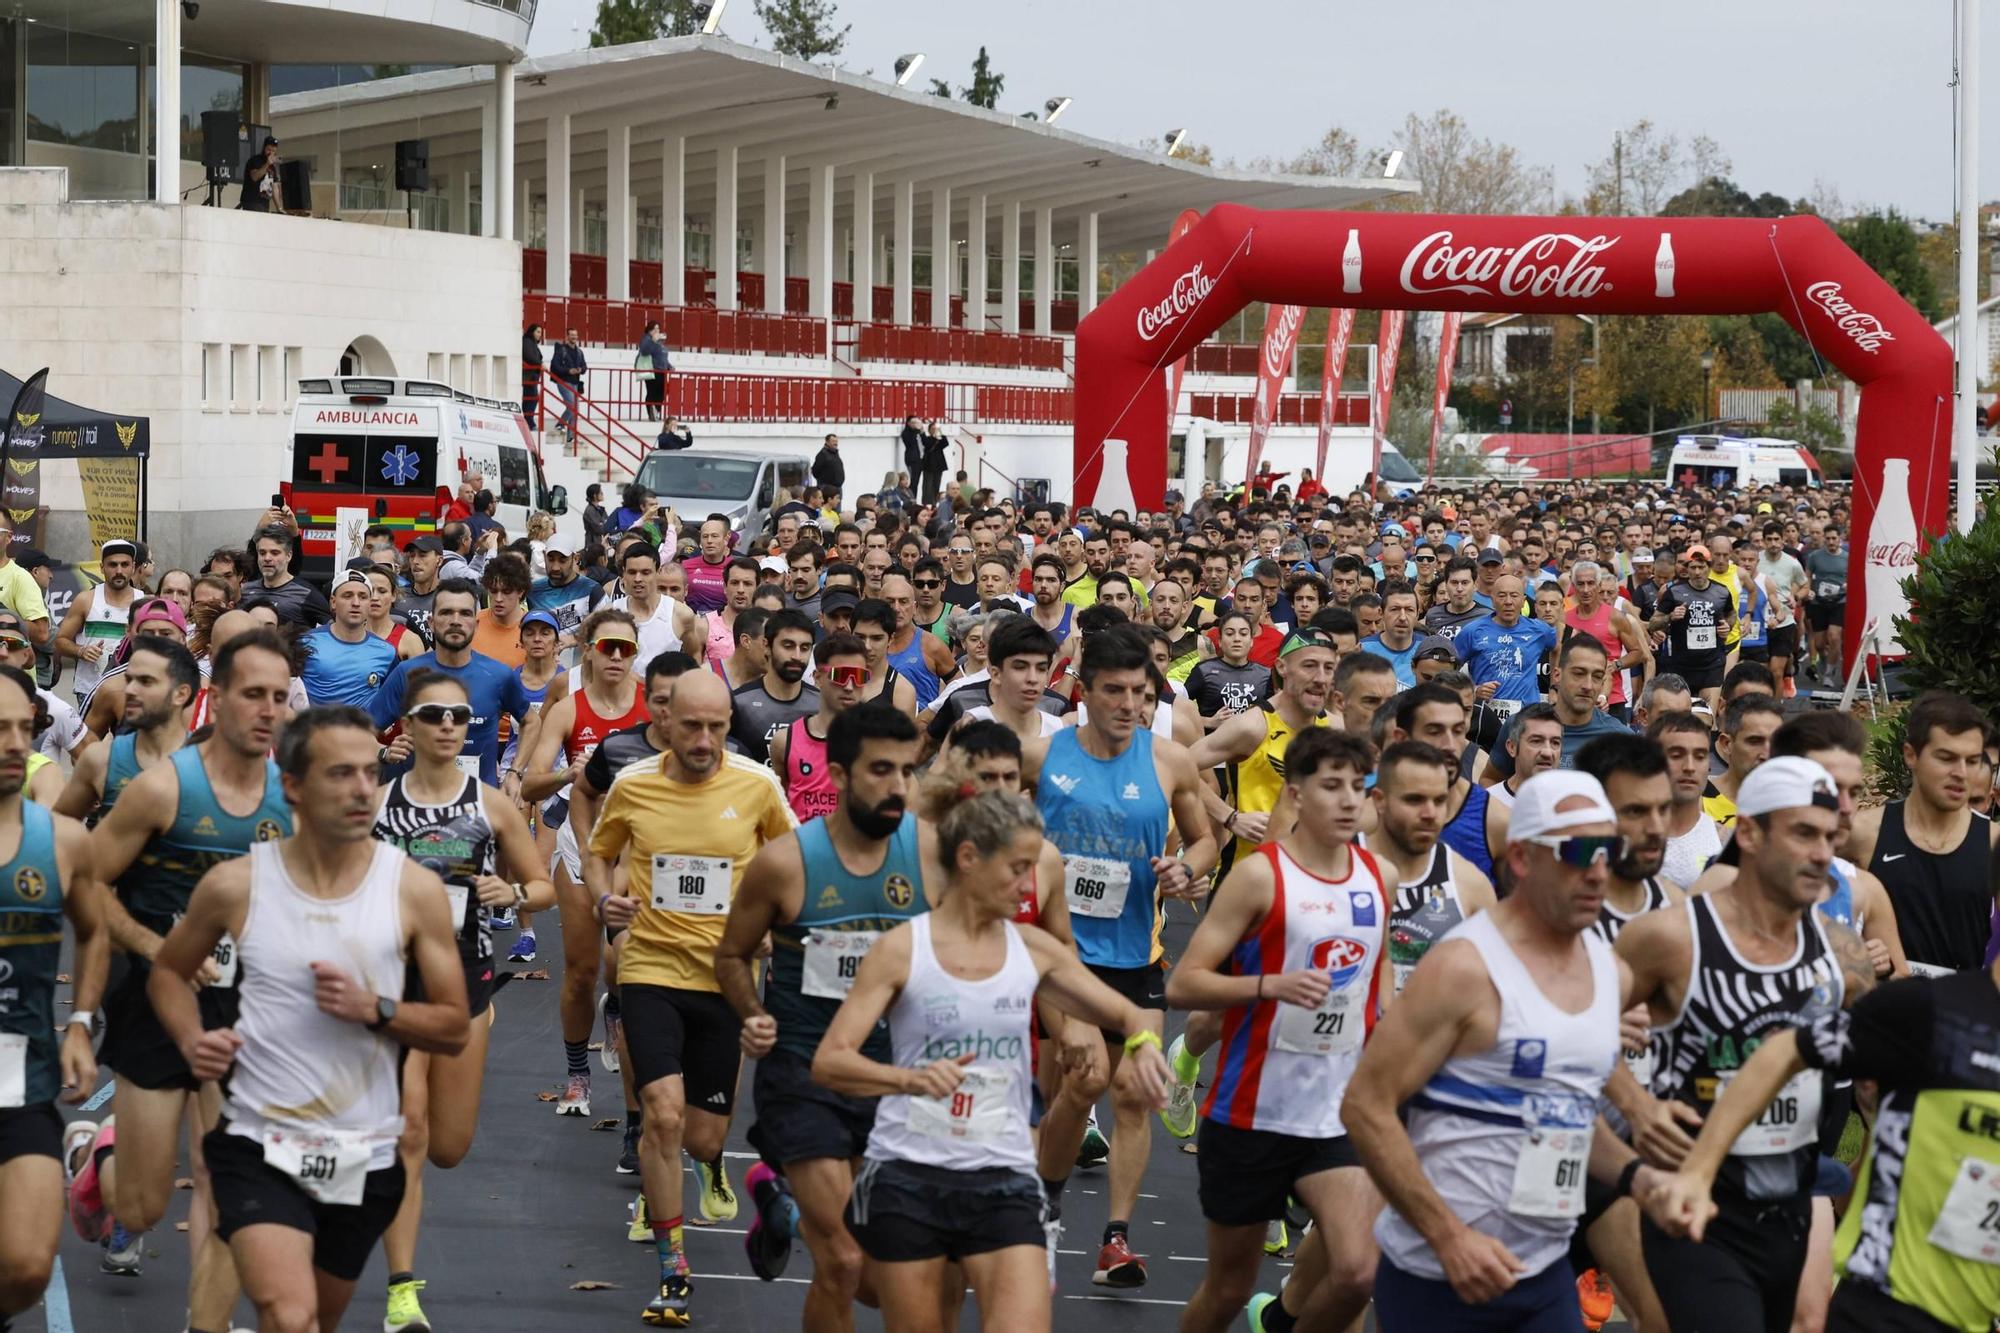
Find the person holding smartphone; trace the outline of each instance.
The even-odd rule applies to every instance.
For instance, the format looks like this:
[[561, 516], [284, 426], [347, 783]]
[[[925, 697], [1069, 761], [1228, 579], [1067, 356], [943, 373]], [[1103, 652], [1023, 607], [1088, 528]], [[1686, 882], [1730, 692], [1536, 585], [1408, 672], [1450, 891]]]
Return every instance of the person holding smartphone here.
[[273, 137], [266, 136], [261, 147], [245, 164], [238, 208], [247, 211], [268, 212], [283, 211], [283, 201], [278, 172], [278, 141]]

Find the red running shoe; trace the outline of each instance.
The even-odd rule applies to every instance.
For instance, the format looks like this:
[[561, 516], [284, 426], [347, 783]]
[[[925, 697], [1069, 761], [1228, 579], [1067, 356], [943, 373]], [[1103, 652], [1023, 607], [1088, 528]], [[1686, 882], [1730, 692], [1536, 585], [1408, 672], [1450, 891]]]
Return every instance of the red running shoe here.
[[1616, 1301], [1609, 1283], [1600, 1270], [1593, 1268], [1578, 1276], [1577, 1290], [1584, 1327], [1591, 1333], [1599, 1333], [1615, 1313]]
[[1132, 1253], [1126, 1235], [1117, 1232], [1101, 1249], [1092, 1280], [1093, 1284], [1119, 1289], [1135, 1289], [1143, 1286], [1147, 1279], [1146, 1267], [1142, 1258]]
[[115, 1120], [108, 1116], [86, 1143], [80, 1133], [85, 1122], [78, 1122], [66, 1138], [65, 1165], [75, 1164], [68, 1191], [68, 1213], [73, 1226], [80, 1238], [94, 1245], [110, 1234], [113, 1221], [107, 1202], [103, 1199], [96, 1161], [96, 1153], [103, 1148], [115, 1146]]

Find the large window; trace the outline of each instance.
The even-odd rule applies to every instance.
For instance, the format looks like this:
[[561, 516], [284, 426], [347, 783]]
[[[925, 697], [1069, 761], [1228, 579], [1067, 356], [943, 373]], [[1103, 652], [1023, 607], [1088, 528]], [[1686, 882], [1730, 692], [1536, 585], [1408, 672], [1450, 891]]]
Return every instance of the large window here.
[[[27, 47], [26, 138], [32, 142], [62, 146], [74, 160], [96, 161], [103, 171], [91, 173], [95, 179], [127, 178], [132, 196], [144, 195], [140, 111], [142, 50], [137, 44], [43, 24], [25, 25]], [[33, 160], [58, 161], [38, 154]]]

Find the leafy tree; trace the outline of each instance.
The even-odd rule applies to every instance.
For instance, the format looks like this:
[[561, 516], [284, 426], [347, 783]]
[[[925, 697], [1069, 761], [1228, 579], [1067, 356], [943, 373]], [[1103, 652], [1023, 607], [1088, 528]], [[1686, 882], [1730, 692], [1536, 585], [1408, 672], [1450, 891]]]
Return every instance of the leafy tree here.
[[1717, 143], [1703, 135], [1684, 142], [1678, 135], [1663, 132], [1648, 119], [1640, 119], [1615, 136], [1613, 151], [1589, 167], [1589, 187], [1581, 206], [1583, 212], [1598, 215], [1626, 214], [1644, 216], [1660, 215], [1671, 198], [1697, 183], [1729, 175], [1733, 165]]
[[695, 0], [599, 0], [597, 14], [590, 41], [592, 47], [612, 46], [696, 34], [700, 29], [707, 10]]
[[1598, 372], [1616, 395], [1621, 416], [1628, 428], [1637, 429], [1641, 419], [1647, 432], [1656, 431], [1660, 413], [1682, 420], [1701, 412], [1703, 387], [1700, 353], [1708, 347], [1706, 328], [1697, 321], [1667, 316], [1620, 316], [1602, 318]]
[[929, 82], [929, 91], [932, 96], [948, 99], [953, 96], [950, 84], [945, 80], [933, 77]]
[[972, 84], [960, 88], [960, 96], [969, 103], [991, 110], [995, 108], [999, 97], [1004, 90], [1005, 76], [994, 71], [987, 48], [982, 43], [972, 64]]
[[1897, 210], [1867, 212], [1838, 225], [1836, 229], [1842, 240], [1929, 321], [1939, 318], [1940, 293], [1930, 267], [1924, 262], [1915, 228]]
[[1777, 437], [1796, 441], [1816, 454], [1845, 451], [1847, 444], [1844, 431], [1836, 415], [1816, 403], [1809, 402], [1802, 413], [1795, 403], [1781, 399], [1771, 405], [1766, 420], [1769, 432]]
[[833, 0], [755, 0], [754, 9], [772, 39], [773, 49], [780, 54], [808, 61], [824, 56], [839, 56], [851, 26], [844, 23], [835, 29], [836, 12]]
[[1250, 162], [1250, 169], [1263, 172], [1299, 175], [1345, 177], [1360, 176], [1371, 158], [1357, 138], [1346, 130], [1336, 126], [1328, 129], [1319, 142], [1291, 158], [1283, 159], [1264, 157]]
[[1660, 209], [1660, 216], [1693, 216], [1775, 218], [1809, 210], [1804, 200], [1795, 203], [1768, 191], [1754, 197], [1728, 177], [1710, 176], [1681, 191], [1665, 202]]
[[377, 80], [404, 76], [412, 72], [414, 67], [406, 63], [400, 64], [378, 64], [370, 66], [370, 79]]
[[1554, 181], [1549, 168], [1527, 165], [1513, 146], [1474, 136], [1468, 124], [1452, 110], [1442, 109], [1424, 118], [1412, 113], [1391, 137], [1390, 147], [1406, 155], [1402, 174], [1422, 187], [1413, 195], [1393, 196], [1382, 206], [1401, 210], [1451, 213], [1516, 214], [1550, 206]]

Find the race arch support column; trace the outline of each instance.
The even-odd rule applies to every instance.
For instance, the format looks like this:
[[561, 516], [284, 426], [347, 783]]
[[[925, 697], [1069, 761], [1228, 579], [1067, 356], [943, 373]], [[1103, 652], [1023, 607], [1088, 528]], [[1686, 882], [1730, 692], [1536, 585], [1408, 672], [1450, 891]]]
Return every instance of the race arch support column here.
[[1868, 539], [1888, 459], [1909, 460], [1910, 506], [1921, 535], [1945, 531], [1950, 433], [1951, 350], [1925, 320], [1817, 218], [1762, 219], [1513, 217], [1274, 211], [1220, 204], [1082, 321], [1077, 334], [1073, 496], [1087, 505], [1102, 483], [1105, 440], [1124, 440], [1131, 494], [1141, 508], [1162, 502], [1168, 427], [1164, 370], [1253, 300], [1338, 308], [1676, 315], [1776, 312], [1800, 331], [1824, 358], [1861, 385], [1850, 561], [1849, 627], [1865, 625]]

